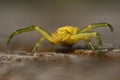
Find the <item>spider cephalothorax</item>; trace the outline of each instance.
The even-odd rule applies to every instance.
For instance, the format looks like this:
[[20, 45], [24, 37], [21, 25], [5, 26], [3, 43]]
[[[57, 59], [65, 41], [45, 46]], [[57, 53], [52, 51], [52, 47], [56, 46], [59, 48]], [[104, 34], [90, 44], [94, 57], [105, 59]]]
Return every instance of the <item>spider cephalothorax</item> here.
[[77, 41], [77, 39], [75, 40], [71, 38], [71, 36], [76, 34], [79, 33], [80, 29], [78, 27], [68, 26], [65, 26], [58, 28], [55, 33], [52, 33], [53, 41], [52, 42], [56, 44], [59, 44], [64, 46], [67, 45], [71, 45], [76, 43]]
[[95, 28], [102, 27], [109, 27], [112, 32], [113, 30], [113, 26], [112, 28], [111, 24], [107, 23], [96, 23], [88, 25], [81, 29], [77, 27], [73, 26], [64, 26], [57, 29], [56, 32], [55, 32], [51, 34], [41, 27], [37, 26], [32, 26], [16, 30], [16, 31], [11, 34], [7, 42], [8, 45], [9, 43], [14, 36], [21, 33], [30, 31], [35, 30], [39, 32], [44, 37], [40, 38], [40, 39], [36, 44], [33, 50], [33, 52], [36, 51], [36, 50], [39, 46], [44, 40], [48, 40], [50, 42], [54, 44], [59, 44], [65, 46], [69, 45], [73, 45], [81, 40], [83, 40], [83, 39], [87, 41], [87, 42], [93, 50], [95, 50], [93, 45], [90, 39], [90, 38], [95, 37], [97, 38], [98, 46], [98, 51], [100, 54], [102, 47], [102, 42], [100, 34], [97, 32], [93, 32], [90, 30]]

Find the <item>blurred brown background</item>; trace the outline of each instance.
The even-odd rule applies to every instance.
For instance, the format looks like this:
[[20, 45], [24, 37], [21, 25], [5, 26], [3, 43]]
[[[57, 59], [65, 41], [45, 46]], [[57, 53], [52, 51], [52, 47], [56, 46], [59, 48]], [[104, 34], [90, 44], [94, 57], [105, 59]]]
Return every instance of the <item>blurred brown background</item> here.
[[[99, 32], [100, 32], [102, 36], [103, 40], [104, 43], [116, 45], [116, 44], [119, 45], [120, 43], [120, 38], [119, 34], [120, 30], [120, 15], [120, 1], [114, 0], [71, 0], [0, 0], [0, 44], [1, 48], [2, 48], [6, 47], [5, 43], [8, 37], [11, 33], [17, 29], [25, 27], [32, 25], [37, 25], [41, 26], [50, 32], [54, 32], [58, 27], [65, 25], [72, 25], [76, 26], [83, 27], [91, 23], [108, 22], [112, 24], [114, 28], [114, 32], [112, 34], [108, 28], [100, 28], [95, 30]], [[25, 33], [15, 37], [11, 44], [12, 45], [16, 44], [18, 42], [23, 44], [30, 45], [34, 45], [35, 43], [40, 37], [39, 33], [35, 32], [31, 32], [29, 33]]]
[[[119, 34], [120, 30], [120, 1], [118, 0], [0, 0], [0, 80], [120, 80], [120, 66], [119, 62], [120, 58], [120, 38]], [[40, 56], [41, 53], [38, 54], [38, 57], [34, 56], [29, 56], [28, 52], [25, 55], [24, 51], [18, 51], [15, 49], [28, 49], [26, 48], [32, 49], [34, 45], [39, 39], [41, 35], [37, 32], [30, 32], [19, 35], [14, 38], [10, 44], [10, 48], [14, 49], [15, 51], [8, 51], [2, 52], [6, 47], [6, 42], [10, 34], [17, 29], [33, 25], [37, 25], [41, 26], [50, 32], [54, 32], [58, 27], [65, 25], [70, 25], [82, 27], [92, 23], [97, 23], [101, 22], [108, 22], [112, 24], [114, 28], [114, 32], [113, 33], [107, 28], [100, 28], [95, 30], [99, 32], [100, 32], [102, 36], [104, 44], [105, 45], [115, 47], [119, 47], [119, 49], [115, 49], [114, 52], [109, 52], [113, 57], [117, 57], [119, 61], [114, 62], [111, 57], [111, 61], [100, 60], [89, 57], [78, 56], [72, 55], [64, 56], [61, 53], [62, 57], [58, 58], [55, 52], [56, 56], [52, 55], [52, 58], [50, 56], [49, 54], [44, 54], [49, 56]], [[47, 59], [51, 59], [55, 57], [55, 62], [50, 61], [49, 65], [48, 63], [49, 61], [44, 59], [44, 57]], [[43, 58], [44, 61], [42, 62], [39, 58]], [[43, 44], [48, 44], [48, 41]], [[45, 47], [50, 46], [48, 45], [46, 46], [42, 46]], [[61, 59], [61, 61], [58, 60]]]

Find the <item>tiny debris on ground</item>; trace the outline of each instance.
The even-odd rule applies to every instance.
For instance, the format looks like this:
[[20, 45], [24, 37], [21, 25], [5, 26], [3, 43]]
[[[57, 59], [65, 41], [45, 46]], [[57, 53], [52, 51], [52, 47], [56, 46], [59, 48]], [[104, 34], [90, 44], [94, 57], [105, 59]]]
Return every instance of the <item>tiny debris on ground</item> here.
[[[6, 51], [1, 51], [0, 54], [0, 63], [5, 63], [19, 61], [27, 61], [31, 60], [35, 61], [33, 60], [46, 61], [54, 61], [58, 60], [63, 61], [71, 61], [75, 58], [73, 57], [79, 58], [80, 58], [80, 59], [84, 57], [89, 58], [95, 59], [98, 58], [98, 55], [94, 52], [91, 50], [80, 50], [78, 49], [71, 53], [64, 53], [48, 52], [36, 52], [33, 54], [32, 54], [29, 52], [19, 50], [9, 51], [4, 52]], [[107, 59], [110, 60], [110, 59], [113, 60], [120, 60], [120, 49], [103, 49], [102, 52], [103, 52], [102, 57], [103, 58], [107, 60]]]

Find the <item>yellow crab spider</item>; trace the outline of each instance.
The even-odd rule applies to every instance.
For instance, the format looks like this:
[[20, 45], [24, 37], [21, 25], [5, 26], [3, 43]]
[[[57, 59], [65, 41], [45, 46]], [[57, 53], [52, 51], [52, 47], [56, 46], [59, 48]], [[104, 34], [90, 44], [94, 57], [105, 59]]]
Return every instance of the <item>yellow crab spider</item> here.
[[55, 32], [51, 34], [41, 27], [39, 26], [31, 26], [20, 29], [17, 30], [10, 35], [8, 39], [7, 44], [9, 44], [11, 40], [14, 36], [24, 32], [26, 32], [34, 30], [38, 31], [42, 36], [42, 38], [40, 38], [40, 39], [36, 44], [33, 49], [32, 52], [35, 52], [36, 50], [44, 40], [48, 40], [50, 42], [54, 44], [57, 44], [65, 46], [73, 45], [81, 40], [83, 40], [83, 39], [87, 41], [87, 42], [90, 46], [92, 49], [93, 50], [95, 51], [94, 47], [90, 39], [90, 38], [95, 37], [96, 37], [98, 44], [98, 51], [99, 55], [101, 54], [102, 44], [102, 42], [100, 34], [97, 32], [93, 32], [90, 30], [95, 28], [102, 27], [109, 27], [112, 32], [113, 30], [113, 26], [112, 28], [111, 24], [104, 22], [102, 23], [95, 23], [88, 25], [81, 29], [79, 27], [73, 26], [63, 26], [57, 29], [56, 32]]

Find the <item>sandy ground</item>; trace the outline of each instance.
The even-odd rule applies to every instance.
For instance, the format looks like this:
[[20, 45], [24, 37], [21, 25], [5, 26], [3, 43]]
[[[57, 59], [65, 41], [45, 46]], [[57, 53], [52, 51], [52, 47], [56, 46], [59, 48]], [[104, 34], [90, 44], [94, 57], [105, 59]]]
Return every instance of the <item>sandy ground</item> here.
[[[88, 51], [84, 50], [78, 50], [73, 54], [69, 53], [67, 54], [51, 52], [37, 52], [33, 54], [23, 51], [19, 50], [3, 51], [0, 52], [0, 80], [119, 80], [120, 78], [120, 51], [119, 49], [115, 49], [109, 50], [105, 49], [104, 51], [103, 49], [104, 54], [102, 58], [100, 60], [96, 55], [92, 55], [95, 54], [89, 50]], [[81, 52], [85, 54], [89, 54], [90, 55], [85, 55], [81, 54]]]

